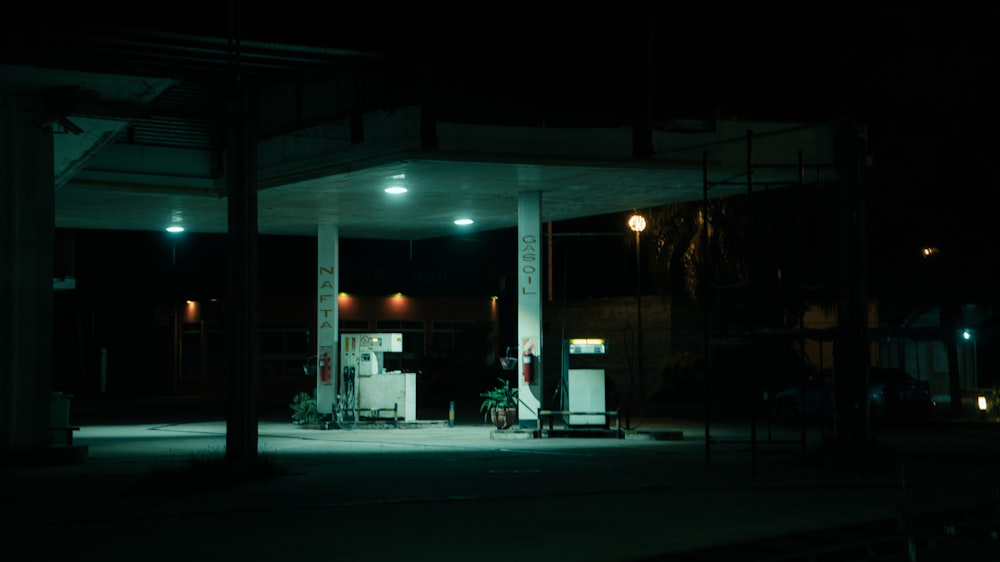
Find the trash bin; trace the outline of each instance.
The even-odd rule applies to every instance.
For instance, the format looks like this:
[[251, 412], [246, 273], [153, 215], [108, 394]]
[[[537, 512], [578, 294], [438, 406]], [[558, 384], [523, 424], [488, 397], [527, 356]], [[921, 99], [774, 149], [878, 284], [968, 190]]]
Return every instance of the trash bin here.
[[69, 418], [70, 399], [73, 395], [57, 391], [52, 392], [51, 404], [50, 425], [54, 445], [63, 445], [67, 444], [67, 433], [65, 428], [70, 427]]

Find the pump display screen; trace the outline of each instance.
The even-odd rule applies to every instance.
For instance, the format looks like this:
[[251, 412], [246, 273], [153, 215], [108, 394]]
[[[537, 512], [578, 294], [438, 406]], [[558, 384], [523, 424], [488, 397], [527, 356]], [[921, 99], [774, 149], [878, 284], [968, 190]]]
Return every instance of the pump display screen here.
[[572, 339], [569, 343], [569, 354], [606, 354], [606, 348], [605, 339], [589, 338], [587, 339]]

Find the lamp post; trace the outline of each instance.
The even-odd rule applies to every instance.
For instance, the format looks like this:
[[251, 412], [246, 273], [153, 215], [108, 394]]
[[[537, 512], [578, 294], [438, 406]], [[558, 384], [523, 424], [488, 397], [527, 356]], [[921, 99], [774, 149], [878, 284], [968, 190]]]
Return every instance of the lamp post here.
[[972, 348], [973, 381], [972, 385], [975, 392], [976, 402], [975, 406], [981, 419], [985, 419], [989, 410], [992, 409], [986, 394], [980, 391], [978, 381], [978, 359], [976, 335], [971, 329], [964, 329], [961, 334], [962, 338], [966, 341], [971, 341]]
[[[638, 213], [634, 213], [628, 220], [628, 226], [635, 233], [636, 275], [636, 300], [637, 308], [636, 361], [639, 384], [639, 395], [640, 405], [644, 400], [644, 384], [642, 342], [642, 316], [641, 297], [640, 234], [646, 227], [646, 221], [644, 217]], [[630, 429], [630, 420], [627, 420], [626, 425]]]
[[972, 356], [973, 372], [973, 387], [978, 390], [978, 364], [977, 341], [975, 335], [971, 329], [964, 329], [962, 333], [962, 338], [966, 341], [971, 341], [973, 346]]

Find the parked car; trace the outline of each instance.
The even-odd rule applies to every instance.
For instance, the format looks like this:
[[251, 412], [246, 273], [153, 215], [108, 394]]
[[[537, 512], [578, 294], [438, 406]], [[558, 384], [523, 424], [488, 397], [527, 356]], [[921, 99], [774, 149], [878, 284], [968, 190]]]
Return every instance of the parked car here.
[[928, 382], [918, 380], [901, 369], [872, 367], [869, 371], [868, 399], [871, 416], [875, 419], [900, 420], [917, 420], [924, 419], [932, 413], [935, 404], [931, 396]]
[[[904, 371], [896, 368], [869, 367], [866, 399], [871, 419], [877, 421], [911, 421], [923, 419], [931, 414], [935, 405], [927, 382], [918, 380]], [[836, 389], [832, 372], [811, 377], [802, 385], [790, 386], [775, 393], [773, 404], [776, 418], [784, 423], [797, 423], [803, 420], [816, 421], [829, 418], [834, 414]]]

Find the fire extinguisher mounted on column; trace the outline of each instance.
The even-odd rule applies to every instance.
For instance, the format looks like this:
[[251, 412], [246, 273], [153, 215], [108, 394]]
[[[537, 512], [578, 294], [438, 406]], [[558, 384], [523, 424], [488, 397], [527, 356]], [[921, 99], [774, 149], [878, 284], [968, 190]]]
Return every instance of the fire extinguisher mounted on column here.
[[530, 350], [525, 350], [523, 354], [523, 379], [525, 383], [532, 383], [534, 379], [534, 370], [535, 366], [534, 364], [535, 358]]

